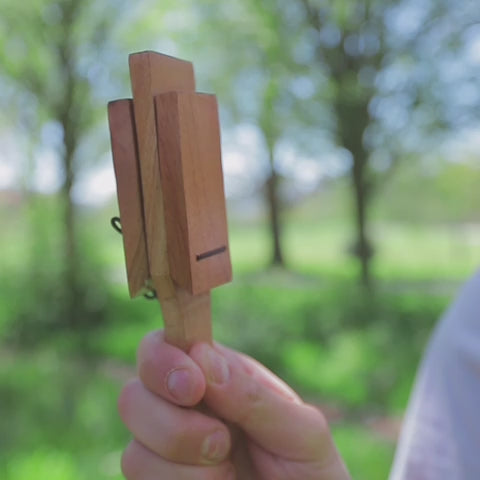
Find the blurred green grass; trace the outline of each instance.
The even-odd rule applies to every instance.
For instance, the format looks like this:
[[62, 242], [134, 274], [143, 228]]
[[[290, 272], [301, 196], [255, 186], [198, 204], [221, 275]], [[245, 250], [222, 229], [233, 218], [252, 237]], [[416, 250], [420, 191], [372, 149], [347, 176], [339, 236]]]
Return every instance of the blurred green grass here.
[[[234, 282], [213, 291], [215, 339], [253, 355], [288, 381], [307, 398], [321, 405], [334, 405], [344, 413], [341, 421], [332, 423], [335, 439], [354, 477], [359, 480], [386, 479], [394, 449], [393, 437], [386, 439], [370, 428], [365, 420], [372, 411], [387, 417], [400, 414], [406, 403], [420, 355], [433, 325], [461, 282], [471, 274], [480, 257], [475, 235], [462, 235], [461, 230], [447, 226], [418, 226], [381, 222], [374, 224], [380, 247], [373, 267], [379, 280], [376, 296], [367, 303], [355, 283], [356, 265], [347, 255], [349, 231], [345, 223], [327, 221], [316, 223], [298, 221], [289, 223], [285, 235], [288, 271], [265, 269], [269, 239], [263, 226], [232, 224], [230, 229]], [[84, 222], [97, 233], [93, 247], [109, 278], [107, 302], [108, 321], [98, 326], [88, 338], [88, 351], [73, 349], [74, 341], [67, 332], [54, 332], [38, 346], [20, 350], [9, 341], [2, 344], [0, 370], [0, 477], [8, 480], [119, 479], [119, 457], [129, 437], [116, 414], [116, 399], [124, 379], [133, 372], [136, 346], [146, 332], [161, 325], [159, 309], [155, 302], [128, 299], [120, 237], [108, 228], [105, 215], [85, 213]], [[24, 229], [10, 228], [0, 243], [3, 269], [0, 274], [3, 290], [0, 300], [0, 331], [4, 338], [11, 338], [12, 323], [30, 300], [29, 293], [17, 287], [28, 272], [28, 253], [32, 239]], [[24, 310], [44, 309], [43, 315], [48, 316], [54, 295]], [[53, 261], [47, 268], [56, 269]]]
[[359, 480], [378, 479], [387, 479], [394, 453], [392, 445], [373, 433], [369, 433], [363, 428], [353, 425], [340, 425], [333, 427], [333, 436], [339, 450], [346, 461], [348, 467], [353, 479]]

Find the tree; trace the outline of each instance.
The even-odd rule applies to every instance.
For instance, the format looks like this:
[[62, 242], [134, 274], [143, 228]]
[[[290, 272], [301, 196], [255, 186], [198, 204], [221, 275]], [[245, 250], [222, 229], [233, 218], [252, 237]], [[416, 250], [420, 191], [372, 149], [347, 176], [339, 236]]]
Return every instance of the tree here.
[[[44, 289], [38, 300], [42, 302], [49, 293], [56, 301], [48, 301], [53, 315], [46, 321], [54, 326], [76, 329], [96, 323], [99, 315], [92, 313], [92, 292], [99, 292], [103, 287], [98, 265], [92, 266], [80, 235], [78, 206], [74, 200], [74, 189], [79, 175], [87, 170], [109, 149], [106, 115], [106, 102], [128, 92], [128, 53], [134, 50], [139, 38], [151, 41], [154, 37], [149, 15], [161, 16], [162, 8], [170, 8], [167, 4], [155, 8], [149, 0], [134, 6], [125, 1], [63, 0], [33, 0], [22, 2], [6, 0], [0, 6], [0, 49], [2, 53], [0, 64], [0, 82], [6, 87], [0, 95], [0, 103], [6, 104], [19, 121], [10, 126], [19, 143], [28, 144], [31, 157], [26, 168], [31, 172], [42, 167], [42, 160], [47, 153], [57, 159], [61, 176], [57, 199], [60, 211], [50, 234], [50, 245], [56, 233], [61, 241], [53, 253], [61, 271], [56, 275], [54, 264], [42, 269], [49, 278], [32, 278], [33, 292]], [[46, 252], [35, 249], [30, 270], [53, 259]], [[31, 234], [32, 240], [40, 234], [37, 221]], [[32, 185], [27, 181], [26, 190], [31, 191]]]
[[[343, 3], [339, 8], [318, 8], [316, 3], [309, 0], [302, 0], [306, 13], [306, 21], [316, 32], [315, 55], [316, 61], [324, 65], [333, 84], [331, 100], [337, 121], [337, 132], [339, 143], [347, 149], [352, 155], [351, 179], [354, 195], [356, 238], [354, 245], [354, 251], [361, 263], [361, 278], [364, 285], [370, 285], [370, 259], [373, 253], [367, 230], [367, 212], [372, 190], [372, 181], [370, 177], [368, 152], [363, 140], [365, 132], [370, 122], [369, 105], [375, 91], [372, 79], [362, 82], [360, 78], [361, 71], [371, 69], [371, 74], [379, 70], [385, 53], [383, 23], [373, 15], [368, 1], [347, 4]], [[331, 30], [330, 37], [325, 31], [329, 26]], [[364, 45], [359, 45], [363, 39]]]
[[[90, 82], [86, 72], [80, 69], [81, 45], [85, 38], [90, 43], [81, 47], [87, 48], [101, 42], [107, 25], [97, 18], [91, 25], [91, 31], [85, 32], [86, 11], [90, 8], [89, 2], [62, 0], [57, 2], [7, 2], [3, 4], [1, 18], [3, 35], [2, 42], [4, 60], [1, 66], [2, 77], [12, 85], [17, 96], [33, 103], [31, 122], [40, 132], [48, 123], [60, 138], [48, 141], [49, 147], [55, 149], [61, 164], [62, 176], [60, 191], [63, 230], [60, 262], [64, 268], [62, 284], [66, 295], [64, 317], [71, 326], [77, 326], [81, 318], [81, 309], [78, 304], [81, 297], [78, 273], [80, 261], [77, 241], [75, 205], [72, 198], [72, 191], [77, 174], [76, 156], [80, 142], [91, 127], [97, 111], [90, 90]], [[40, 150], [41, 145], [35, 141], [34, 146]]]
[[[356, 231], [353, 251], [360, 261], [362, 284], [369, 288], [371, 281], [370, 260], [374, 254], [368, 226], [369, 210], [375, 192], [396, 165], [399, 159], [413, 153], [417, 153], [439, 141], [439, 134], [451, 128], [459, 128], [450, 111], [458, 107], [450, 92], [468, 80], [469, 74], [457, 76], [456, 85], [442, 75], [442, 62], [447, 61], [451, 55], [459, 55], [465, 47], [464, 31], [474, 20], [470, 6], [448, 1], [411, 3], [397, 0], [385, 1], [377, 0], [345, 1], [328, 4], [311, 0], [298, 0], [304, 9], [306, 30], [314, 48], [314, 60], [324, 67], [331, 80], [331, 102], [336, 118], [336, 133], [339, 143], [350, 152], [352, 161], [350, 171]], [[385, 77], [393, 74], [404, 80], [393, 87], [385, 84]], [[402, 23], [402, 19], [411, 18], [410, 24]], [[408, 142], [409, 138], [414, 138], [414, 144]]]

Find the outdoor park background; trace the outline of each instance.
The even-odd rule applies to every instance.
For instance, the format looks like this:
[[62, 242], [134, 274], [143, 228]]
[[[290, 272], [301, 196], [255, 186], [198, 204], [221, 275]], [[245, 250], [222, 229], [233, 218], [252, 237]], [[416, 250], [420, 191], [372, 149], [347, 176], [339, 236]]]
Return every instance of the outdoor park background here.
[[336, 441], [355, 480], [382, 480], [387, 477], [395, 446], [395, 439], [420, 357], [433, 326], [463, 281], [480, 265], [480, 82], [480, 20], [476, 1], [430, 0], [345, 0], [330, 2], [311, 0], [148, 1], [2, 0], [0, 7], [0, 339], [0, 478], [7, 480], [119, 480], [119, 459], [129, 436], [118, 419], [115, 402], [123, 381], [134, 373], [135, 348], [145, 333], [162, 325], [158, 304], [142, 299], [128, 300], [121, 239], [108, 222], [117, 213], [106, 116], [106, 102], [130, 95], [127, 57], [130, 52], [151, 49], [194, 61], [199, 90], [217, 93], [220, 103], [234, 282], [213, 292], [216, 339], [255, 356], [298, 389], [306, 399], [321, 406], [330, 419]]

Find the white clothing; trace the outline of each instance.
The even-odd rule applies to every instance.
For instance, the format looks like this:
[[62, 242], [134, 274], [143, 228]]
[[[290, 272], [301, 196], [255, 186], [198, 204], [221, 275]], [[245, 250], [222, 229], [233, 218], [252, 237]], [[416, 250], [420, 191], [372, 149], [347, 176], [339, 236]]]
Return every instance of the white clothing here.
[[480, 480], [480, 271], [465, 284], [454, 302], [438, 324], [431, 339], [418, 372], [415, 386], [409, 404], [389, 480]]

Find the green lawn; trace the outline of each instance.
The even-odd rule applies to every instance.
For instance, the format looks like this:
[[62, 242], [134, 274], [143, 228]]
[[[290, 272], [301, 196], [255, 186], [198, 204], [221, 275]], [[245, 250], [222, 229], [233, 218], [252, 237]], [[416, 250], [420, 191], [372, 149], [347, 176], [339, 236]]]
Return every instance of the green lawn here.
[[[372, 413], [387, 418], [401, 414], [407, 400], [417, 363], [431, 328], [460, 283], [480, 264], [479, 232], [464, 231], [450, 227], [416, 227], [392, 224], [375, 225], [378, 253], [374, 269], [379, 280], [376, 297], [367, 303], [355, 283], [356, 267], [347, 254], [349, 231], [345, 224], [328, 222], [323, 224], [291, 223], [285, 233], [289, 272], [264, 269], [268, 256], [268, 237], [263, 227], [231, 225], [231, 249], [234, 268], [234, 282], [213, 292], [215, 335], [217, 339], [251, 354], [266, 364], [289, 382], [310, 400], [321, 405], [332, 405], [342, 413], [342, 420], [332, 423], [336, 442], [356, 480], [385, 480], [394, 450], [394, 440], [380, 435], [366, 421]], [[88, 338], [88, 356], [79, 354], [68, 334], [56, 335], [54, 331], [42, 345], [20, 349], [4, 342], [0, 356], [0, 478], [7, 480], [103, 480], [119, 478], [119, 456], [129, 436], [116, 416], [116, 398], [124, 380], [133, 370], [136, 345], [146, 332], [161, 325], [158, 305], [142, 299], [128, 301], [120, 237], [108, 228], [104, 218], [95, 228], [98, 232], [95, 253], [106, 269], [110, 280], [106, 302], [109, 321], [100, 326]], [[16, 287], [18, 279], [28, 273], [27, 235], [14, 235], [11, 230], [0, 242], [3, 293], [0, 299], [0, 328], [5, 335], [12, 332], [12, 323], [30, 297]], [[31, 308], [48, 310], [52, 300], [47, 296]]]

